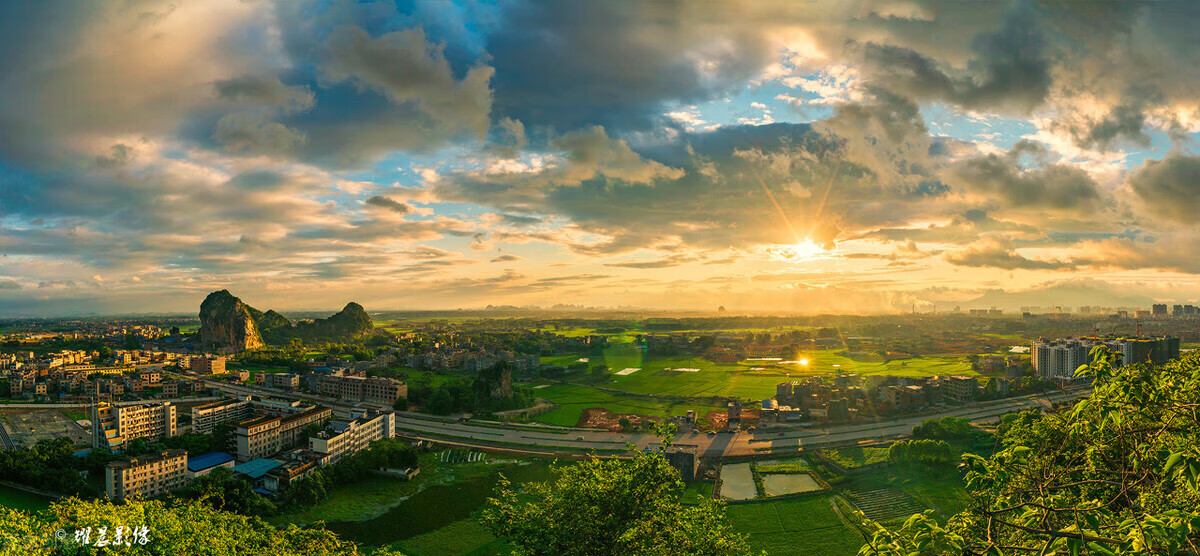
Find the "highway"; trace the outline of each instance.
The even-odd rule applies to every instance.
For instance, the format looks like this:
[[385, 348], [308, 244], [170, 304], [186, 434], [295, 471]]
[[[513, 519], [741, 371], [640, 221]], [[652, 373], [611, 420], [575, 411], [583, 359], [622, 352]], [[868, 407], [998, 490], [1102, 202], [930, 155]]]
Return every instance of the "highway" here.
[[[939, 412], [905, 416], [886, 422], [858, 423], [800, 430], [774, 431], [760, 430], [710, 434], [683, 432], [673, 438], [673, 446], [695, 449], [701, 457], [726, 457], [779, 452], [794, 452], [798, 449], [895, 439], [909, 436], [913, 427], [929, 419], [949, 416], [964, 417], [976, 423], [989, 422], [1006, 413], [1032, 408], [1048, 409], [1055, 402], [1081, 398], [1091, 393], [1090, 387], [1063, 393], [1029, 396], [979, 403]], [[558, 451], [576, 452], [582, 450], [622, 452], [630, 444], [643, 449], [659, 445], [659, 439], [652, 434], [618, 433], [589, 429], [577, 429], [560, 427], [508, 426], [493, 422], [461, 422], [451, 419], [400, 412], [397, 416], [397, 433], [409, 437], [475, 447], [494, 447], [543, 453]]]
[[[951, 416], [968, 418], [974, 423], [989, 422], [1006, 413], [1032, 408], [1049, 409], [1053, 403], [1085, 397], [1093, 391], [1087, 386], [1067, 391], [1023, 396], [970, 404], [940, 411], [908, 415], [886, 421], [857, 423], [799, 429], [742, 431], [707, 434], [684, 431], [674, 437], [673, 446], [695, 449], [701, 457], [728, 457], [761, 454], [794, 452], [800, 449], [898, 439], [910, 435], [913, 427], [929, 419]], [[498, 448], [534, 454], [577, 453], [593, 450], [600, 452], [624, 452], [630, 444], [640, 449], [651, 448], [661, 442], [653, 434], [609, 432], [601, 430], [477, 421], [462, 422], [452, 417], [439, 417], [398, 411], [396, 424], [397, 434], [406, 437], [476, 448]], [[234, 396], [256, 395], [306, 401], [331, 407], [339, 416], [348, 417], [353, 408], [391, 409], [377, 404], [368, 405], [329, 399], [315, 395], [204, 379], [208, 385]]]

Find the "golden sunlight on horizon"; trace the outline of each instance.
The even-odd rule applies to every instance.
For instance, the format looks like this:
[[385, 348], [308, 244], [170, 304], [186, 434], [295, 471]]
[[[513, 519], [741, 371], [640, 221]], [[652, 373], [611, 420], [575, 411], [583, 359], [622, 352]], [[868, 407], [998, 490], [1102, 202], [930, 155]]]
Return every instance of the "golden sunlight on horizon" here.
[[788, 262], [800, 262], [812, 260], [820, 258], [832, 252], [832, 250], [828, 250], [819, 245], [809, 238], [806, 238], [792, 245], [779, 245], [768, 250], [771, 256], [777, 260]]

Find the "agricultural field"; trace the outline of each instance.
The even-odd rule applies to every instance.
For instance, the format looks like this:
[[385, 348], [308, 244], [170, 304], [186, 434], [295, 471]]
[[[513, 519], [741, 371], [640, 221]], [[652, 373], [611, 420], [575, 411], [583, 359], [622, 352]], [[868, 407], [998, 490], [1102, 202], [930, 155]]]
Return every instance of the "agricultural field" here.
[[706, 499], [711, 499], [712, 497], [715, 484], [710, 481], [693, 481], [686, 484], [685, 488], [681, 497], [681, 501], [685, 504], [697, 504]]
[[851, 556], [856, 554], [864, 542], [857, 530], [842, 520], [834, 510], [830, 495], [798, 499], [737, 504], [728, 506], [726, 511], [735, 530], [748, 535], [748, 539], [752, 553], [764, 551], [770, 556], [810, 555], [815, 556]]
[[[945, 471], [930, 470], [917, 466], [893, 466], [854, 475], [846, 486], [849, 491], [862, 494], [890, 489], [901, 491], [924, 507], [934, 509], [937, 517], [942, 521], [966, 508], [972, 501], [970, 494], [966, 491], [958, 472], [952, 469]], [[903, 517], [883, 524], [894, 525], [903, 520]]]
[[889, 447], [851, 447], [820, 450], [822, 455], [846, 469], [854, 469], [874, 464], [888, 461]]
[[[966, 360], [958, 357], [914, 358], [887, 361], [857, 361], [829, 350], [808, 352], [794, 361], [784, 361], [772, 358], [756, 358], [735, 363], [717, 363], [698, 357], [647, 356], [635, 345], [618, 343], [607, 348], [603, 354], [550, 356], [542, 358], [542, 363], [563, 366], [582, 363], [589, 368], [605, 364], [612, 373], [611, 379], [601, 387], [638, 394], [653, 394], [692, 397], [732, 397], [742, 399], [764, 399], [774, 395], [777, 384], [802, 377], [843, 372], [870, 375], [928, 376], [942, 374], [977, 375]], [[557, 403], [561, 402], [574, 405], [576, 401], [600, 401], [615, 395], [595, 390], [575, 390], [569, 395], [553, 387], [539, 390], [537, 395]], [[604, 407], [616, 413], [639, 413], [609, 405], [578, 406], [578, 411], [591, 407]], [[554, 417], [553, 424], [573, 425], [569, 417]], [[630, 401], [616, 398], [605, 403], [617, 403]], [[585, 400], [573, 400], [580, 395]]]

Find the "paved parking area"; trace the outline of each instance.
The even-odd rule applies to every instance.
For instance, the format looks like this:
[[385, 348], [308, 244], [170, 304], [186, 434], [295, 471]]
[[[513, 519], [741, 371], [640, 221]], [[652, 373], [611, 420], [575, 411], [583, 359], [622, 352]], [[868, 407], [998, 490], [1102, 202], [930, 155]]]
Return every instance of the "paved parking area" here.
[[7, 411], [0, 413], [0, 423], [3, 427], [7, 437], [15, 447], [33, 447], [40, 439], [50, 439], [64, 437], [71, 438], [75, 445], [81, 447], [90, 447], [91, 439], [87, 431], [76, 424], [58, 411], [52, 410], [36, 410], [34, 411], [15, 412]]

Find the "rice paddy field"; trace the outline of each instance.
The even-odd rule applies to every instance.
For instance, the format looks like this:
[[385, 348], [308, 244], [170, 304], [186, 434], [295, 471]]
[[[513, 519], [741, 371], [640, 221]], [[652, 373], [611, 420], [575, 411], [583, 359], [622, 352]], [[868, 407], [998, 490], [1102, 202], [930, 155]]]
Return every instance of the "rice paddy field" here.
[[764, 551], [771, 556], [789, 555], [822, 556], [854, 556], [864, 543], [860, 534], [834, 512], [832, 496], [821, 496], [808, 498], [739, 504], [727, 506], [727, 513], [735, 531], [747, 534], [752, 554]]

